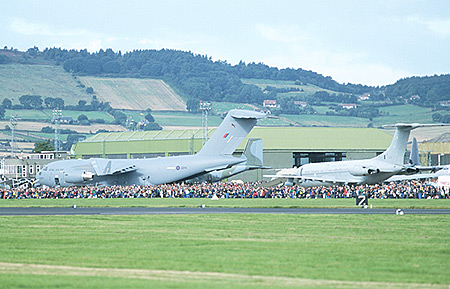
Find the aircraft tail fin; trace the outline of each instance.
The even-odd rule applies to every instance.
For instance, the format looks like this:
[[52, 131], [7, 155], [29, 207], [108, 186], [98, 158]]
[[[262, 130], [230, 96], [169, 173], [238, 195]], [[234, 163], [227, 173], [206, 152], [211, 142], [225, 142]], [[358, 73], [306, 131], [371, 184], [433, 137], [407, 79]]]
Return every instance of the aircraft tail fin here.
[[387, 125], [382, 127], [386, 128], [390, 128], [395, 127], [396, 129], [394, 136], [390, 145], [388, 149], [380, 155], [375, 158], [375, 159], [384, 161], [392, 164], [403, 165], [404, 161], [404, 155], [406, 150], [406, 146], [409, 138], [410, 132], [412, 130], [419, 127], [427, 127], [444, 126], [448, 126], [448, 124], [421, 124], [415, 123], [409, 124], [399, 123], [394, 125]]
[[263, 148], [262, 139], [254, 138], [250, 138], [248, 141], [246, 146], [241, 157], [246, 159], [245, 165], [250, 168], [255, 168], [264, 166], [263, 165]]
[[197, 154], [202, 155], [231, 155], [256, 124], [258, 119], [265, 118], [267, 114], [255, 111], [233, 109], [229, 111], [225, 118], [215, 132], [202, 148]]
[[414, 166], [420, 166], [420, 158], [418, 148], [417, 138], [416, 140], [415, 136], [412, 140], [411, 150], [410, 159], [410, 164]]

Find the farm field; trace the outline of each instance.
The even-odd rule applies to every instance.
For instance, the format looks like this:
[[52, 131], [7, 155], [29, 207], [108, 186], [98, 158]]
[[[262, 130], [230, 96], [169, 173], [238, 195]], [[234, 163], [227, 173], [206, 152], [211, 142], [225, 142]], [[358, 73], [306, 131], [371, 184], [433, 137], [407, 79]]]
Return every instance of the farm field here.
[[297, 123], [297, 125], [304, 126], [316, 126], [339, 127], [367, 127], [369, 120], [365, 118], [353, 117], [345, 117], [330, 115], [321, 115], [317, 114], [309, 115], [292, 115], [282, 114], [281, 116]]
[[171, 87], [161, 80], [155, 79], [116, 78], [80, 77], [81, 82], [87, 87], [92, 87], [99, 101], [110, 102], [111, 107], [117, 109], [145, 110], [149, 108], [153, 111], [186, 111], [186, 106], [184, 101], [179, 95], [175, 93]]
[[[51, 120], [53, 117], [53, 110], [49, 109], [35, 110], [30, 110], [26, 109], [16, 110], [7, 109], [5, 113], [4, 119], [10, 119], [12, 115], [19, 119], [24, 119], [31, 120], [29, 119], [38, 120]], [[71, 117], [75, 120], [77, 120], [78, 116], [82, 114], [86, 115], [90, 119], [104, 119], [108, 123], [114, 121], [114, 118], [106, 112], [102, 111], [80, 111], [66, 110], [62, 110], [62, 116]]]
[[329, 90], [321, 88], [311, 84], [303, 85], [296, 85], [294, 81], [273, 80], [265, 79], [240, 79], [245, 84], [252, 84], [257, 86], [263, 90], [268, 86], [279, 88], [298, 88], [304, 91], [295, 91], [287, 93], [280, 94], [286, 96], [290, 95], [303, 96], [308, 96], [313, 94], [318, 91], [325, 91], [331, 93], [336, 93], [336, 92]]
[[[196, 127], [201, 128], [202, 124], [202, 116], [200, 112], [195, 114], [186, 112], [166, 112], [152, 111], [151, 114], [157, 123], [166, 129], [169, 127]], [[139, 121], [144, 119], [145, 112], [137, 111], [123, 111], [126, 115], [130, 117], [135, 121]], [[208, 126], [214, 127], [219, 125], [222, 121], [221, 117], [217, 115], [208, 115]]]
[[[90, 133], [90, 132], [94, 133], [100, 129], [104, 129], [112, 131], [125, 131], [125, 128], [119, 125], [109, 124], [94, 124], [89, 126], [73, 125], [65, 125], [64, 124], [60, 125], [60, 129], [70, 129], [82, 133]], [[16, 127], [17, 130], [30, 131], [34, 131], [38, 132], [44, 127], [48, 126], [52, 126], [51, 124], [43, 122], [19, 121]], [[10, 121], [0, 121], [0, 128], [4, 128], [6, 125], [10, 126]]]
[[238, 103], [220, 102], [212, 102], [211, 108], [213, 113], [216, 114], [226, 114], [229, 110], [236, 109], [240, 109], [253, 110], [258, 107], [254, 105]]
[[61, 66], [45, 65], [4, 64], [0, 66], [0, 102], [6, 97], [13, 101], [13, 104], [19, 104], [19, 100], [20, 96], [28, 94], [33, 95], [41, 95], [43, 99], [47, 97], [51, 97], [55, 98], [59, 97], [63, 99], [66, 105], [76, 105], [80, 99], [90, 102], [91, 96], [85, 92], [85, 88], [77, 87], [78, 83], [72, 75], [64, 71]]
[[6, 288], [43, 288], [114, 288], [118, 287], [137, 288], [301, 288], [447, 288], [450, 284], [450, 276], [444, 268], [449, 268], [450, 215], [423, 216], [417, 215], [360, 215], [218, 214], [213, 215], [69, 216], [14, 216], [0, 217], [0, 284]]

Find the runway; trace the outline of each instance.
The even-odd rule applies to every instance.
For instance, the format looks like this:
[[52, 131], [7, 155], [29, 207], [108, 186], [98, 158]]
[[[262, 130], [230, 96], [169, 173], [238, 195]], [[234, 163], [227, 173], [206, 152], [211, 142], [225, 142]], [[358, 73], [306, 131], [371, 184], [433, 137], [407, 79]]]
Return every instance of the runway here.
[[[230, 208], [214, 207], [196, 208], [166, 207], [162, 208], [154, 207], [78, 207], [76, 208], [68, 207], [0, 207], [0, 216], [10, 216], [19, 215], [26, 216], [49, 215], [149, 215], [172, 214], [381, 214], [385, 215], [396, 214], [396, 209], [373, 209], [351, 208]], [[427, 215], [434, 214], [450, 214], [450, 209], [403, 209], [404, 215], [413, 214], [423, 214]]]

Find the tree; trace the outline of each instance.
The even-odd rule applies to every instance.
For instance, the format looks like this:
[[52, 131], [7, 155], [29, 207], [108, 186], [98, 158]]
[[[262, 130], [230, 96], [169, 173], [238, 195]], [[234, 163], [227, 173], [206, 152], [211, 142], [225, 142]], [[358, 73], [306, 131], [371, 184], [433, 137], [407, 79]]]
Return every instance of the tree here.
[[115, 123], [118, 124], [125, 125], [127, 118], [126, 114], [120, 111], [113, 111], [112, 114], [115, 120]]
[[147, 121], [151, 123], [154, 122], [154, 118], [152, 117], [151, 113], [147, 113], [144, 117]]
[[67, 140], [63, 145], [63, 149], [68, 151], [71, 149], [72, 145], [78, 142], [78, 141], [86, 139], [86, 136], [80, 134], [74, 133], [75, 134], [70, 134], [67, 136]]
[[35, 147], [33, 151], [37, 153], [41, 153], [43, 151], [54, 151], [54, 148], [49, 139], [44, 141], [38, 142], [35, 143]]
[[51, 109], [58, 108], [64, 108], [64, 101], [62, 98], [58, 98], [48, 97], [44, 99], [44, 103], [47, 108], [53, 108]]
[[118, 61], [114, 60], [113, 61], [109, 61], [103, 64], [103, 71], [106, 73], [119, 73], [120, 71], [120, 63]]
[[7, 64], [11, 62], [10, 58], [8, 56], [4, 55], [0, 55], [0, 64]]
[[442, 121], [444, 123], [450, 123], [450, 114], [445, 114], [447, 115], [443, 116]]
[[10, 99], [6, 98], [4, 98], [2, 102], [2, 106], [6, 109], [10, 109], [12, 106], [12, 101]]
[[80, 122], [84, 120], [88, 121], [88, 117], [86, 115], [82, 114], [78, 116], [77, 120]]
[[189, 98], [186, 103], [186, 109], [190, 112], [198, 112], [199, 110], [199, 100], [194, 98]]
[[432, 120], [435, 122], [441, 122], [443, 117], [442, 116], [440, 113], [437, 112], [432, 115]]
[[148, 123], [148, 124], [144, 126], [143, 130], [145, 131], [156, 130], [162, 130], [162, 128], [158, 123], [154, 122], [152, 122]]
[[41, 108], [42, 106], [42, 99], [40, 95], [23, 95], [19, 98], [19, 102], [22, 104], [24, 108], [28, 109], [32, 109]]
[[41, 132], [46, 133], [53, 133], [54, 131], [54, 129], [53, 128], [49, 126], [46, 126], [41, 128]]

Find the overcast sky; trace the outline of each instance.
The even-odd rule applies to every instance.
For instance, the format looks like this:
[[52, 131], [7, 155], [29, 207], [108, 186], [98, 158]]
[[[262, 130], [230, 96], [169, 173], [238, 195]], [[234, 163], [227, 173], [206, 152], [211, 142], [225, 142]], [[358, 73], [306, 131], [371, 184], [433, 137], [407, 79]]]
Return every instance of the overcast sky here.
[[25, 50], [36, 45], [42, 50], [47, 47], [58, 47], [70, 49], [87, 49], [92, 52], [108, 48], [124, 52], [136, 49], [177, 49], [210, 56], [214, 60], [225, 60], [233, 65], [242, 60], [246, 62], [262, 62], [270, 66], [298, 68], [314, 71], [334, 79], [341, 83], [359, 83], [369, 85], [381, 85], [390, 84], [404, 77], [450, 73], [450, 0], [405, 0], [367, 1], [361, 0], [321, 1], [273, 0], [265, 1], [219, 0], [191, 1], [171, 0], [141, 0], [135, 1], [97, 0], [55, 1], [50, 0], [30, 1], [2, 1], [0, 9], [0, 45]]

